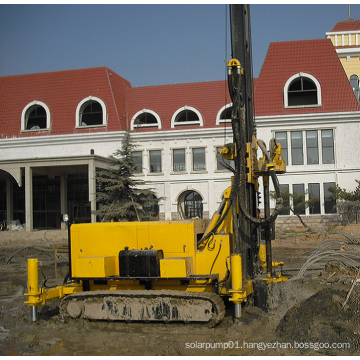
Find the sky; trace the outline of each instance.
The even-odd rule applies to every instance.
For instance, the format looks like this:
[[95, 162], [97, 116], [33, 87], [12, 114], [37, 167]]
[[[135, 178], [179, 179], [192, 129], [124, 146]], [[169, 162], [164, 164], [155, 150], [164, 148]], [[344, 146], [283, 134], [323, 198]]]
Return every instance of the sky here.
[[[222, 80], [226, 79], [225, 60], [230, 60], [229, 10], [226, 4], [209, 5], [201, 4], [197, 5], [181, 4], [175, 5], [125, 4], [113, 5], [71, 5], [67, 4], [53, 5], [0, 4], [0, 76], [4, 76], [105, 66], [129, 81], [133, 87], [207, 81]], [[258, 77], [268, 49], [270, 42], [325, 38], [325, 33], [331, 31], [337, 22], [348, 19], [349, 15], [348, 5], [322, 4], [273, 5], [253, 4], [250, 7], [252, 42], [253, 76]], [[354, 3], [350, 5], [352, 19], [360, 19], [360, 5]]]

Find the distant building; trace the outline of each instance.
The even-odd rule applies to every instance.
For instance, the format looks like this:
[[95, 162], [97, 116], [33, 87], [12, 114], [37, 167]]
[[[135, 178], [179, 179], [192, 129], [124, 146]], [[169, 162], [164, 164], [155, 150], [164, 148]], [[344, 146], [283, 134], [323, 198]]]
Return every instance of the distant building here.
[[360, 20], [348, 18], [347, 20], [338, 22], [331, 31], [326, 33], [327, 38], [329, 38], [334, 46], [345, 71], [351, 84], [357, 99], [360, 100], [359, 96], [360, 60]]
[[[223, 191], [229, 186], [232, 173], [217, 162], [216, 154], [221, 146], [232, 141], [230, 118], [231, 105], [225, 81], [218, 81], [132, 88], [131, 83], [106, 67], [4, 77], [0, 78], [0, 217], [26, 223], [26, 230], [62, 228], [61, 214], [70, 212], [77, 221], [93, 222], [97, 219], [90, 211], [96, 209], [96, 169], [107, 168], [107, 157], [120, 147], [125, 131], [129, 129], [132, 141], [137, 147], [133, 155], [143, 171], [135, 175], [150, 183], [157, 196], [166, 198], [159, 205], [159, 219], [179, 219], [193, 217], [210, 218], [220, 203]], [[352, 190], [360, 176], [360, 151], [358, 144], [360, 125], [360, 107], [330, 39], [271, 43], [258, 79], [254, 80], [255, 94], [255, 116], [258, 138], [267, 141], [274, 137], [281, 143], [287, 166], [287, 173], [280, 176], [281, 187], [296, 193], [305, 193], [319, 199], [313, 210], [307, 209], [304, 215], [309, 223], [330, 223], [338, 220], [328, 188], [336, 184]], [[285, 211], [277, 220], [278, 225], [291, 224]]]

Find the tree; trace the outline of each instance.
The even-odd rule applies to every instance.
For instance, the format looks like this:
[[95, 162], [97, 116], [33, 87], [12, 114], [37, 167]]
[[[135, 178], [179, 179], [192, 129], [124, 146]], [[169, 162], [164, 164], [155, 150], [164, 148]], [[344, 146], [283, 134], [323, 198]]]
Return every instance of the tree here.
[[[281, 192], [281, 196], [283, 199], [283, 206], [281, 210], [280, 215], [289, 214], [290, 211], [297, 216], [303, 226], [307, 228], [306, 223], [302, 219], [301, 215], [305, 214], [306, 208], [314, 209], [315, 203], [319, 201], [320, 198], [314, 197], [306, 201], [306, 196], [308, 192], [302, 193], [303, 194], [290, 193], [288, 189], [283, 189]], [[276, 200], [276, 193], [271, 191], [271, 197]]]
[[358, 223], [358, 215], [360, 208], [360, 180], [355, 180], [358, 186], [352, 191], [347, 191], [346, 189], [342, 189], [338, 184], [334, 187], [330, 187], [329, 190], [332, 194], [333, 199], [337, 200], [336, 205], [335, 205], [343, 218], [349, 223], [354, 222]]
[[101, 222], [113, 220], [114, 221], [140, 221], [143, 217], [152, 217], [152, 212], [162, 198], [157, 198], [151, 188], [142, 188], [146, 184], [144, 180], [137, 179], [133, 176], [136, 171], [139, 170], [139, 166], [135, 164], [132, 152], [136, 147], [130, 143], [130, 134], [127, 132], [123, 141], [122, 147], [114, 152], [109, 158], [109, 168], [97, 172], [97, 210], [95, 214], [101, 218]]

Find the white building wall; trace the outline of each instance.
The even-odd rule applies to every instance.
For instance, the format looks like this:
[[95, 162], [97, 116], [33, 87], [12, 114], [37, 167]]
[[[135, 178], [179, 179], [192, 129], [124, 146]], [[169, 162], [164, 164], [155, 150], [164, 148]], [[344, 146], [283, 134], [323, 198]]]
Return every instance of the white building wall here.
[[[218, 171], [216, 161], [216, 147], [224, 145], [225, 143], [232, 142], [232, 135], [231, 130], [227, 131], [228, 136], [224, 137], [224, 132], [223, 128], [218, 129], [174, 130], [172, 131], [156, 132], [156, 138], [154, 137], [155, 133], [132, 133], [131, 138], [132, 143], [136, 146], [136, 151], [143, 151], [143, 174], [136, 175], [149, 183], [152, 188], [154, 188], [157, 195], [166, 198], [160, 204], [160, 213], [164, 212], [164, 219], [172, 219], [174, 214], [178, 212], [178, 200], [182, 193], [186, 191], [196, 191], [203, 197], [203, 208], [204, 216], [211, 218], [221, 202], [221, 195], [230, 184], [231, 172], [226, 170]], [[186, 172], [176, 173], [172, 171], [172, 149], [185, 148]], [[192, 149], [195, 147], [205, 147], [206, 171], [192, 171]], [[158, 150], [162, 149], [162, 173], [158, 174], [149, 172], [149, 150]]]
[[[227, 171], [216, 171], [216, 147], [232, 141], [232, 130], [228, 128], [224, 137], [224, 127], [213, 129], [206, 129], [159, 131], [136, 133], [131, 133], [131, 142], [137, 146], [136, 150], [143, 150], [143, 174], [136, 175], [150, 184], [158, 196], [166, 198], [160, 203], [160, 211], [165, 219], [171, 219], [173, 214], [178, 212], [178, 198], [184, 191], [193, 190], [201, 194], [203, 201], [203, 210], [207, 217], [211, 217], [220, 204], [222, 194], [230, 184], [231, 172]], [[304, 184], [307, 191], [309, 183], [320, 183], [322, 215], [324, 211], [323, 183], [330, 182], [336, 182], [339, 186], [348, 190], [353, 190], [357, 185], [355, 180], [360, 180], [360, 149], [358, 142], [360, 131], [360, 113], [340, 113], [336, 114], [318, 114], [270, 117], [260, 117], [256, 119], [257, 129], [257, 138], [264, 140], [267, 145], [276, 131], [299, 131], [329, 129], [334, 129], [335, 164], [303, 165], [294, 166], [288, 163], [287, 173], [279, 176], [280, 184], [288, 184], [291, 193], [293, 184]], [[1, 143], [0, 160], [9, 160], [41, 158], [55, 158], [61, 156], [68, 156], [89, 155], [92, 148], [96, 155], [108, 156], [121, 147], [124, 132], [102, 132], [100, 133], [75, 134], [56, 136], [44, 136], [20, 138], [2, 139]], [[182, 173], [172, 173], [172, 152], [173, 148], [186, 148], [186, 171]], [[206, 147], [206, 170], [197, 172], [192, 171], [192, 147]], [[150, 174], [149, 169], [149, 150], [162, 150], [162, 174]], [[306, 159], [306, 140], [304, 135], [303, 139], [304, 159]], [[290, 139], [288, 136], [288, 150], [290, 159], [291, 146]], [[262, 192], [262, 185], [260, 180], [259, 192]], [[258, 158], [262, 152], [258, 150]], [[272, 201], [272, 208], [276, 204]], [[321, 142], [318, 149], [321, 151]]]
[[[257, 120], [257, 136], [268, 144], [268, 140], [274, 136], [276, 132], [284, 131], [288, 132], [288, 154], [289, 162], [286, 174], [279, 175], [279, 180], [280, 184], [288, 184], [290, 193], [294, 184], [304, 184], [306, 192], [309, 183], [320, 183], [321, 216], [325, 214], [324, 209], [324, 194], [323, 183], [334, 182], [343, 188], [350, 190], [354, 190], [357, 185], [356, 180], [360, 180], [360, 148], [358, 145], [360, 130], [360, 113], [332, 113], [330, 114], [317, 114], [289, 116], [267, 117], [259, 117]], [[306, 164], [306, 130], [319, 130], [319, 164]], [[322, 156], [321, 129], [333, 129], [334, 143], [334, 164], [322, 164]], [[291, 165], [291, 142], [289, 134], [292, 131], [303, 131], [303, 147], [304, 165]], [[309, 209], [306, 209], [306, 215], [309, 216]], [[272, 208], [276, 205], [272, 200]], [[275, 190], [274, 189], [271, 183], [271, 190]], [[262, 184], [259, 189], [262, 191]], [[260, 155], [260, 149], [258, 155]]]
[[111, 154], [120, 147], [124, 134], [123, 132], [112, 132], [110, 133], [73, 134], [63, 135], [55, 135], [1, 139], [0, 154], [0, 160], [9, 160], [26, 159], [48, 157], [89, 155], [92, 148], [96, 155], [107, 156]]

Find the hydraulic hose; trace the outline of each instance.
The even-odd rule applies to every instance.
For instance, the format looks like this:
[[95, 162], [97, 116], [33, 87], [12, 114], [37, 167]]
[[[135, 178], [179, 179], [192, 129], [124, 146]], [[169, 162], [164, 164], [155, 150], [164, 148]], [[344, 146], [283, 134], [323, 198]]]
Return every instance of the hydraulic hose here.
[[230, 171], [234, 173], [235, 171], [231, 166], [224, 162], [222, 157], [218, 152], [217, 155], [217, 159], [220, 164], [224, 167]]
[[198, 247], [212, 235], [218, 228], [223, 222], [227, 216], [232, 205], [231, 201], [229, 201], [228, 206], [227, 206], [224, 211], [225, 201], [223, 201], [220, 205], [217, 211], [218, 215], [219, 214], [223, 213], [215, 225], [212, 229], [208, 231], [206, 229], [206, 232], [202, 238], [198, 241], [197, 245]]
[[[229, 91], [233, 102], [232, 121], [232, 126], [234, 137], [234, 141], [238, 150], [239, 160], [235, 158], [238, 162], [235, 167], [233, 184], [232, 185], [230, 199], [231, 197], [232, 204], [236, 204], [239, 198], [239, 206], [244, 218], [258, 226], [268, 224], [274, 222], [279, 213], [283, 203], [281, 196], [279, 183], [275, 172], [273, 168], [268, 169], [275, 189], [277, 199], [275, 208], [270, 216], [263, 219], [259, 219], [251, 215], [247, 209], [245, 204], [246, 172], [246, 151], [244, 147], [246, 143], [246, 126], [245, 107], [240, 105], [241, 99], [240, 89], [241, 77], [240, 72], [237, 72], [234, 83], [232, 74], [229, 68], [228, 79]], [[272, 158], [266, 148], [265, 144], [262, 140], [258, 140], [259, 146], [263, 153], [266, 157], [268, 162], [272, 164]], [[235, 250], [237, 247], [237, 237], [238, 227], [234, 222]], [[234, 221], [237, 219], [235, 206], [233, 210], [233, 215]]]
[[[275, 209], [270, 216], [264, 219], [259, 219], [251, 215], [246, 208], [245, 201], [246, 174], [245, 167], [246, 169], [245, 158], [245, 150], [243, 145], [240, 150], [240, 164], [241, 169], [240, 174], [241, 174], [240, 185], [240, 192], [239, 201], [240, 209], [247, 220], [257, 225], [263, 225], [268, 224], [274, 222], [280, 211], [283, 203], [283, 199], [281, 198], [280, 187], [276, 174], [273, 168], [269, 169], [270, 174], [275, 190], [277, 196]], [[259, 139], [258, 144], [263, 153], [266, 157], [268, 162], [271, 164], [272, 160], [264, 142]], [[241, 129], [241, 133], [245, 134], [245, 115], [243, 112], [240, 117]], [[234, 132], [235, 136], [237, 134]]]

